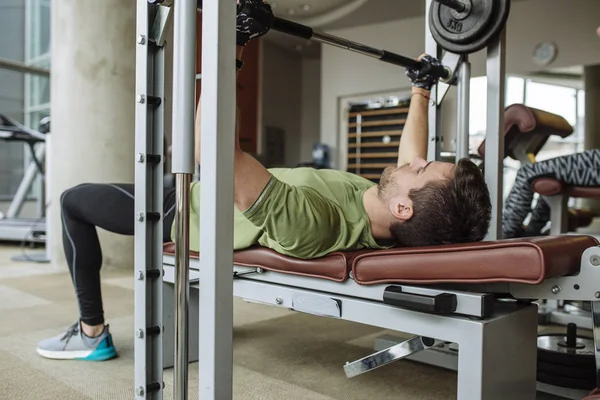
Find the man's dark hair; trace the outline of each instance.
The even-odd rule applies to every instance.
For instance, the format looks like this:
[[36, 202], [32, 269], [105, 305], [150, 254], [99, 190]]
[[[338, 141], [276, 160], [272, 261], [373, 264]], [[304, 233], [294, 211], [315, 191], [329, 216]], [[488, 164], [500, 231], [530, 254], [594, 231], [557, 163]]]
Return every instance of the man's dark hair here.
[[408, 195], [413, 203], [413, 215], [411, 219], [401, 222], [395, 222], [390, 226], [390, 230], [398, 245], [408, 247], [473, 242], [483, 240], [489, 229], [491, 217], [491, 201], [489, 191], [481, 171], [473, 162], [466, 158], [459, 161], [454, 169], [454, 176], [440, 181], [430, 181], [420, 188], [410, 190]]

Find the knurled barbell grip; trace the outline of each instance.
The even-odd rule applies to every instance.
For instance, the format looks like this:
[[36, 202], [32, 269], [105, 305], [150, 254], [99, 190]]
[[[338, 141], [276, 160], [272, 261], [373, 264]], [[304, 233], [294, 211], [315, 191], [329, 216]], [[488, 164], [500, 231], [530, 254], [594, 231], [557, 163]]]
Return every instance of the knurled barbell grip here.
[[460, 13], [466, 10], [466, 6], [462, 1], [458, 0], [433, 0], [439, 3], [455, 10]]

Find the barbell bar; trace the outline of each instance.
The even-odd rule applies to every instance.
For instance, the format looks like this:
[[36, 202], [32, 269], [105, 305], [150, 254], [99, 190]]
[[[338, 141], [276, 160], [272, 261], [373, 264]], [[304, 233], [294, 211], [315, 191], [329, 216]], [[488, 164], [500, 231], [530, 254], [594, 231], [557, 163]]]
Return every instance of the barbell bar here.
[[[317, 32], [310, 27], [275, 16], [273, 23], [272, 30], [285, 34], [303, 39], [315, 41], [330, 45], [358, 53], [395, 65], [415, 69], [421, 69], [422, 65], [419, 61], [385, 50], [379, 49], [332, 35], [321, 32]], [[428, 72], [434, 74], [443, 81], [449, 80], [452, 76], [452, 71], [448, 68], [443, 66], [435, 68]], [[202, 11], [202, 0], [197, 0], [197, 10]], [[159, 4], [168, 0], [147, 0], [151, 2]], [[459, 0], [441, 0], [452, 2], [456, 1], [461, 4]]]
[[[421, 64], [419, 61], [385, 50], [375, 48], [322, 32], [318, 32], [307, 26], [277, 17], [275, 18], [272, 29], [288, 35], [319, 42], [352, 51], [378, 59], [381, 61], [404, 67], [416, 69], [421, 69]], [[447, 79], [451, 76], [451, 72], [445, 67], [441, 67], [436, 71], [431, 71], [436, 75], [443, 80]]]

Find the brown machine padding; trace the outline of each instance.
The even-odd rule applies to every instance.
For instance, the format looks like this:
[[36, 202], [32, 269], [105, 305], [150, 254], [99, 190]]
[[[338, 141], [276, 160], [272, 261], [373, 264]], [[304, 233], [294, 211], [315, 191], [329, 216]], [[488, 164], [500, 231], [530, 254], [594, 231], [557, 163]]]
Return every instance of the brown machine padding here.
[[[234, 252], [234, 264], [244, 266], [257, 267], [278, 272], [320, 278], [341, 282], [347, 279], [351, 269], [355, 282], [366, 285], [381, 283], [416, 283], [420, 284], [513, 282], [517, 283], [538, 284], [545, 279], [575, 274], [579, 271], [582, 253], [588, 248], [600, 244], [594, 237], [583, 235], [566, 235], [519, 239], [514, 239], [466, 244], [408, 248], [397, 248], [386, 250], [369, 250], [350, 252], [336, 252], [321, 258], [309, 260], [303, 260], [285, 256], [266, 248], [254, 248]], [[174, 244], [166, 244], [163, 251], [167, 254], [174, 254]], [[192, 253], [190, 257], [198, 257], [198, 253]]]
[[[531, 152], [535, 154], [539, 152], [550, 136], [567, 137], [573, 133], [573, 127], [562, 116], [520, 104], [513, 104], [505, 109], [505, 156], [516, 158], [512, 153], [513, 143], [523, 139], [522, 135], [528, 135], [532, 146]], [[600, 187], [585, 187], [569, 186], [554, 178], [544, 177], [532, 181], [534, 191], [544, 196], [564, 195], [577, 198], [600, 199]], [[485, 139], [479, 146], [478, 151], [481, 157], [485, 157]]]
[[569, 197], [595, 199], [600, 199], [600, 187], [589, 187], [569, 186], [554, 178], [545, 177], [535, 179], [532, 183], [534, 191], [542, 195], [549, 196], [560, 195], [565, 195]]
[[353, 277], [359, 284], [391, 283], [399, 281], [405, 283], [434, 284], [443, 283], [487, 283], [502, 282], [538, 284], [546, 279], [574, 274], [579, 271], [582, 253], [588, 248], [599, 244], [595, 238], [585, 235], [566, 235], [564, 236], [549, 236], [521, 239], [515, 239], [408, 249], [381, 250], [357, 257], [353, 266]]
[[[348, 279], [349, 266], [353, 257], [359, 252], [333, 252], [324, 257], [310, 260], [303, 260], [285, 256], [270, 249], [262, 247], [254, 247], [248, 249], [234, 252], [233, 260], [236, 265], [248, 267], [257, 268], [291, 274], [326, 279], [338, 282], [343, 282]], [[174, 255], [175, 251], [175, 247], [174, 243], [168, 243], [163, 246], [163, 253], [170, 255]], [[195, 252], [190, 252], [190, 258], [199, 258], [199, 253]]]
[[[531, 151], [536, 155], [546, 142], [549, 136], [567, 137], [573, 133], [573, 127], [561, 116], [533, 108], [520, 104], [514, 104], [509, 106], [505, 110], [504, 118], [505, 144], [505, 155], [514, 158], [516, 157], [512, 154], [513, 142], [517, 140], [519, 135], [526, 134], [536, 138], [535, 147]], [[481, 157], [485, 157], [485, 139], [479, 146], [478, 151]]]

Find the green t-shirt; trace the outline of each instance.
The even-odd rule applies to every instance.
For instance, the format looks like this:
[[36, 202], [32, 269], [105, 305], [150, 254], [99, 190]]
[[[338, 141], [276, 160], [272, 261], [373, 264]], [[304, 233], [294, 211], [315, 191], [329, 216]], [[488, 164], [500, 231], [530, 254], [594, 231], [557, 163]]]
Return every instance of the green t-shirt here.
[[[363, 205], [363, 193], [375, 183], [351, 173], [335, 170], [318, 170], [310, 168], [276, 168], [268, 170], [272, 176], [254, 204], [242, 213], [234, 206], [234, 250], [240, 250], [255, 245], [260, 245], [292, 257], [307, 259], [320, 257], [335, 251], [344, 251], [368, 248], [380, 249], [384, 248], [373, 239], [370, 226], [370, 221]], [[190, 250], [198, 252], [200, 223], [200, 182], [193, 182], [191, 186], [190, 231]], [[174, 239], [174, 227], [171, 235]]]

